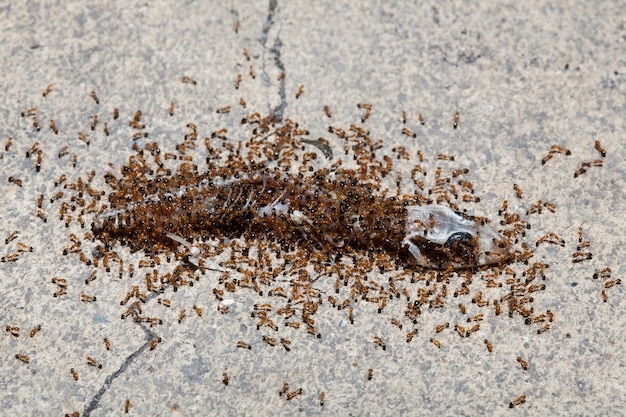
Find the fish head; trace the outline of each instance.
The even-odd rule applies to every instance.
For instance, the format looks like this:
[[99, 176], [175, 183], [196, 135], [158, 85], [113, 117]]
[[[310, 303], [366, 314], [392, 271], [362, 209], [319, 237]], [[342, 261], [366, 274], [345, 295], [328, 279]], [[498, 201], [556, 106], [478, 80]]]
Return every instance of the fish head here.
[[498, 233], [496, 229], [486, 222], [453, 210], [448, 207], [434, 204], [419, 206], [407, 206], [407, 220], [403, 245], [408, 248], [412, 262], [420, 266], [437, 269], [463, 269], [484, 266], [503, 264], [512, 259], [513, 254], [509, 240]]

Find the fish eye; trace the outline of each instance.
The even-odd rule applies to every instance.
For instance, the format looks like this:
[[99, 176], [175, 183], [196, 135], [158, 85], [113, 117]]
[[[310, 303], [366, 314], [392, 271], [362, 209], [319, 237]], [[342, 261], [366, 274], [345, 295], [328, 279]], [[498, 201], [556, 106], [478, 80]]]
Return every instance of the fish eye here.
[[450, 236], [444, 245], [444, 247], [448, 252], [450, 257], [455, 258], [459, 262], [475, 265], [477, 261], [476, 257], [477, 253], [477, 242], [475, 237], [471, 234], [467, 232], [457, 232]]
[[444, 245], [445, 248], [451, 248], [455, 246], [462, 245], [472, 245], [472, 241], [473, 237], [470, 233], [466, 232], [456, 232], [450, 236]]

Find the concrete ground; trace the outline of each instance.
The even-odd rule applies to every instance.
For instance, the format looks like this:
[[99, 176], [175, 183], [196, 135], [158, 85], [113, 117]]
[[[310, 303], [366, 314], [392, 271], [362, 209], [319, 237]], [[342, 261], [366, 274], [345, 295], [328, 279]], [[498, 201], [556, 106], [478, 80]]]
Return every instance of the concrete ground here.
[[[375, 415], [542, 415], [581, 416], [626, 414], [626, 309], [624, 285], [615, 283], [626, 275], [624, 212], [626, 208], [626, 5], [622, 2], [487, 2], [482, 6], [458, 2], [285, 2], [72, 2], [66, 5], [42, 1], [0, 3], [0, 47], [2, 106], [0, 110], [0, 267], [0, 323], [8, 329], [0, 341], [0, 415], [121, 415], [128, 399], [130, 415]], [[533, 261], [547, 263], [545, 290], [535, 294], [534, 309], [555, 313], [550, 329], [540, 334], [520, 318], [487, 314], [478, 333], [462, 339], [452, 328], [435, 334], [437, 324], [459, 322], [458, 302], [450, 298], [443, 309], [428, 310], [418, 322], [419, 333], [411, 343], [389, 320], [404, 310], [400, 301], [383, 314], [364, 304], [355, 308], [355, 325], [325, 303], [316, 317], [322, 339], [295, 331], [286, 334], [292, 342], [291, 351], [264, 343], [249, 312], [260, 301], [254, 292], [235, 291], [227, 300], [231, 312], [220, 315], [214, 294], [216, 274], [206, 273], [196, 285], [165, 294], [174, 306], [168, 310], [151, 298], [145, 309], [163, 317], [164, 324], [153, 328], [120, 318], [123, 294], [143, 281], [144, 271], [120, 279], [100, 266], [94, 283], [82, 284], [94, 269], [74, 254], [63, 256], [72, 232], [82, 238], [87, 230], [58, 220], [58, 203], [51, 203], [60, 174], [86, 177], [92, 169], [101, 189], [107, 162], [120, 167], [133, 152], [127, 122], [139, 108], [153, 140], [165, 148], [187, 132], [186, 123], [194, 122], [203, 136], [224, 126], [236, 137], [242, 117], [255, 111], [293, 120], [310, 131], [310, 138], [332, 138], [327, 126], [361, 125], [360, 102], [372, 103], [372, 114], [363, 124], [391, 155], [402, 144], [414, 155], [421, 149], [433, 173], [439, 152], [455, 156], [482, 199], [472, 210], [496, 220], [502, 200], [522, 215], [539, 200], [556, 205], [555, 211], [525, 216], [532, 226], [524, 239], [537, 252]], [[52, 278], [66, 278], [67, 294], [55, 298]], [[535, 243], [551, 232], [566, 240], [564, 246]], [[541, 163], [554, 144], [572, 151]], [[35, 106], [40, 129], [20, 114]], [[574, 252], [591, 252], [592, 259], [574, 263]], [[119, 250], [128, 265], [142, 256]], [[37, 200], [42, 193], [46, 223], [38, 215]], [[376, 334], [387, 342], [385, 351], [371, 342]], [[578, 250], [580, 226], [589, 245]], [[111, 121], [112, 108], [119, 108], [121, 125]], [[95, 113], [101, 116], [96, 132], [89, 130]], [[97, 296], [97, 302], [80, 302], [81, 294]], [[42, 151], [42, 170], [36, 171], [37, 149]], [[510, 403], [524, 394], [526, 402], [509, 409]], [[101, 131], [104, 120], [112, 125], [109, 137]], [[78, 138], [78, 131], [89, 135], [89, 147]], [[251, 350], [235, 347], [240, 339], [251, 344]], [[101, 369], [86, 364], [89, 356], [103, 365]], [[402, 133], [404, 126], [416, 132], [416, 140]], [[233, 111], [221, 115], [215, 111], [229, 104]], [[293, 399], [279, 394], [285, 382]], [[179, 324], [176, 317], [186, 307], [187, 318]], [[159, 336], [162, 342], [152, 351], [149, 343]], [[193, 312], [192, 305], [203, 307], [202, 318]], [[594, 147], [597, 140], [606, 151], [605, 157]], [[59, 132], [54, 134], [48, 124], [52, 117]], [[493, 353], [487, 353], [484, 338], [493, 344]], [[323, 112], [326, 104], [333, 110], [331, 119]], [[453, 128], [454, 113], [459, 112], [458, 128]], [[611, 274], [592, 277], [607, 267]], [[169, 115], [170, 102], [175, 102], [174, 116]], [[516, 359], [528, 360], [526, 371]], [[514, 183], [524, 192], [517, 199]], [[68, 156], [57, 157], [66, 145]], [[26, 364], [15, 355], [29, 356]], [[341, 158], [341, 144], [333, 157]]]

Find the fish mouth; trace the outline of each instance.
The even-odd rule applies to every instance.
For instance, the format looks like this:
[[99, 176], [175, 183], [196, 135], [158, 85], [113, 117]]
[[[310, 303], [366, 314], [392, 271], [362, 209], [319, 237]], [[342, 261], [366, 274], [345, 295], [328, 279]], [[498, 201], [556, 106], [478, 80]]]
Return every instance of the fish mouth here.
[[507, 264], [511, 262], [515, 259], [515, 255], [510, 246], [511, 246], [508, 242], [502, 244], [498, 244], [497, 241], [493, 241], [490, 250], [487, 250], [482, 253], [478, 260], [478, 266], [487, 265], [502, 265]]
[[494, 229], [485, 225], [481, 225], [479, 232], [479, 241], [480, 253], [478, 257], [478, 266], [487, 265], [502, 265], [510, 262], [514, 260], [515, 256], [510, 240], [502, 236]]

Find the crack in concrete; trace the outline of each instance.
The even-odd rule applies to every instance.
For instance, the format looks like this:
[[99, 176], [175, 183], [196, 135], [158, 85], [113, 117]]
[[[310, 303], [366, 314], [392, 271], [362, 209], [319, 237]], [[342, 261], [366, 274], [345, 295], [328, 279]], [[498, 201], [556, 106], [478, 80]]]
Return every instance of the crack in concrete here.
[[288, 105], [285, 90], [285, 80], [286, 76], [285, 67], [281, 58], [281, 52], [282, 42], [278, 33], [271, 48], [267, 47], [269, 32], [274, 27], [278, 1], [276, 0], [270, 0], [269, 5], [267, 18], [262, 30], [260, 41], [264, 49], [263, 58], [263, 72], [264, 80], [269, 83], [269, 77], [266, 70], [265, 51], [269, 51], [273, 56], [274, 63], [281, 72], [282, 76], [279, 79], [279, 91], [280, 103], [272, 109], [271, 108], [270, 114], [275, 117], [281, 122], [283, 119], [284, 112]]
[[[83, 416], [90, 416], [90, 413], [97, 408], [102, 397], [110, 387], [113, 381], [119, 377], [131, 365], [134, 360], [150, 346], [152, 341], [159, 337], [156, 333], [152, 331], [143, 323], [135, 321], [144, 332], [147, 339], [146, 343], [140, 347], [134, 352], [128, 356], [117, 371], [105, 378], [105, 381], [103, 385], [94, 396], [86, 407], [83, 412]], [[160, 296], [166, 289], [171, 287], [171, 285], [166, 285], [160, 290], [150, 293], [146, 298], [145, 303], [146, 303]], [[138, 316], [138, 312], [134, 312], [131, 317], [135, 320]], [[205, 272], [201, 269], [203, 276]], [[189, 262], [186, 258], [185, 262]], [[204, 268], [209, 270], [212, 268]]]
[[140, 326], [145, 333], [148, 341], [140, 347], [125, 359], [119, 369], [112, 374], [106, 377], [103, 385], [94, 396], [84, 410], [82, 416], [89, 417], [91, 412], [98, 408], [100, 400], [110, 387], [114, 380], [124, 373], [134, 360], [146, 350], [150, 347], [151, 341], [157, 337], [156, 333], [155, 333], [141, 325]]

